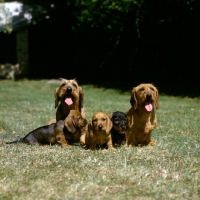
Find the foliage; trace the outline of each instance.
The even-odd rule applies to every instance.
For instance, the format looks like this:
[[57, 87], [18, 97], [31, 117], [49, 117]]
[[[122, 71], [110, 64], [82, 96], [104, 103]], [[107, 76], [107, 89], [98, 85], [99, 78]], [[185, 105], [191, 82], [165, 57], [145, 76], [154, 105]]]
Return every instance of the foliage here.
[[[137, 36], [140, 37], [141, 30], [146, 23], [143, 22], [147, 21], [151, 24], [167, 23], [175, 20], [181, 17], [188, 12], [192, 12], [198, 4], [197, 0], [185, 0], [181, 1], [165, 0], [164, 1], [154, 0], [147, 1], [143, 0], [117, 0], [113, 1], [109, 0], [86, 0], [82, 1], [76, 0], [67, 0], [58, 2], [54, 0], [50, 2], [55, 6], [55, 11], [52, 12], [57, 13], [57, 17], [63, 22], [68, 20], [68, 19], [72, 20], [71, 28], [75, 31], [87, 29], [88, 30], [98, 28], [103, 32], [109, 34], [111, 31], [113, 35], [117, 30], [121, 30], [121, 29], [126, 21], [129, 21], [129, 26], [134, 26], [138, 34]], [[41, 4], [41, 2], [37, 0], [28, 0], [24, 3], [32, 3]], [[42, 4], [48, 6], [49, 6], [49, 1], [43, 1]]]
[[[153, 132], [152, 137], [158, 144], [153, 147], [129, 148], [121, 147], [114, 151], [101, 150], [91, 151], [87, 151], [83, 149], [77, 144], [70, 149], [64, 148], [57, 146], [32, 146], [20, 144], [18, 145], [6, 145], [4, 141], [9, 141], [23, 136], [31, 130], [46, 123], [55, 116], [54, 101], [53, 93], [59, 82], [52, 80], [44, 80], [36, 81], [20, 80], [18, 81], [0, 81], [0, 88], [1, 93], [0, 100], [0, 193], [1, 199], [104, 199], [199, 199], [200, 191], [200, 176], [199, 169], [200, 161], [199, 157], [200, 149], [199, 121], [200, 111], [199, 107], [200, 99], [183, 98], [177, 97], [160, 95], [160, 108], [156, 111], [158, 119], [159, 125]], [[108, 114], [117, 110], [126, 111], [130, 106], [130, 91], [123, 93], [114, 89], [102, 88], [98, 88], [91, 85], [81, 85], [85, 93], [84, 108], [89, 120], [95, 111], [102, 111]]]
[[[11, 33], [12, 31], [11, 22], [12, 24], [12, 19], [10, 17], [8, 12], [3, 3], [4, 3], [4, 0], [0, 0], [0, 25], [0, 29], [2, 29], [4, 33]], [[2, 21], [3, 23], [2, 25], [1, 23]]]
[[[69, 0], [55, 1], [24, 0], [23, 3], [39, 4], [52, 8], [48, 16], [49, 18], [39, 22], [29, 31], [30, 61], [30, 78], [53, 78], [62, 77], [62, 72], [65, 73], [65, 66], [72, 66], [68, 72], [68, 77], [89, 80], [91, 84], [95, 81], [112, 83], [116, 82], [122, 85], [131, 83], [136, 84], [140, 82], [152, 82], [170, 91], [175, 89], [181, 92], [178, 94], [189, 93], [198, 93], [198, 89], [200, 85], [199, 79], [197, 71], [199, 64], [200, 31], [199, 27], [200, 15], [199, 16], [200, 2], [197, 0], [115, 0], [95, 0], [89, 1]], [[47, 70], [52, 67], [56, 70]], [[62, 48], [62, 52], [56, 50]], [[36, 67], [41, 73], [37, 73]]]
[[[109, 29], [113, 29], [114, 25], [119, 25], [118, 21], [119, 22], [124, 20], [124, 19], [132, 14], [137, 15], [137, 20], [142, 22], [145, 17], [149, 18], [150, 21], [154, 20], [159, 23], [172, 21], [173, 20], [185, 11], [193, 11], [198, 2], [197, 0], [185, 0], [181, 1], [177, 0], [176, 1], [170, 0], [158, 1], [160, 0], [152, 0], [148, 1], [144, 0], [117, 0], [113, 1], [109, 0], [91, 0], [93, 1], [87, 0], [82, 1], [76, 0], [66, 0], [61, 2], [55, 1], [51, 1], [51, 4], [54, 4], [57, 9], [57, 12], [60, 12], [61, 16], [64, 16], [64, 11], [66, 11], [72, 16], [79, 22], [77, 25], [79, 27], [86, 25], [93, 27], [99, 27], [103, 25]], [[32, 3], [41, 4], [41, 2], [37, 0], [28, 0], [24, 3]], [[43, 1], [42, 4], [47, 5], [50, 3], [47, 1]]]
[[[2, 28], [5, 33], [11, 33], [12, 30], [11, 25], [11, 19], [10, 19], [7, 11], [4, 5], [3, 6], [4, 1], [2, 0], [0, 0], [0, 27], [1, 25], [0, 30]], [[3, 21], [5, 25], [2, 26], [1, 24], [1, 21]]]
[[170, 22], [174, 20], [178, 17], [182, 17], [183, 12], [192, 12], [197, 4], [197, 0], [186, 0], [182, 1], [176, 0], [177, 1], [170, 0], [166, 0], [162, 1], [156, 0], [147, 1], [143, 0], [117, 0], [113, 1], [109, 0], [99, 0], [101, 1], [93, 0], [94, 1], [87, 0], [83, 1], [75, 0], [76, 1], [71, 0], [60, 3], [55, 1], [55, 7], [57, 7], [61, 15], [66, 11], [77, 20], [78, 24], [73, 24], [75, 31], [77, 27], [82, 28], [86, 26], [95, 28], [100, 27], [109, 32], [111, 29], [115, 29], [117, 25], [119, 28], [128, 18], [132, 18], [132, 24], [138, 26], [143, 24], [145, 18], [152, 22], [157, 23]]

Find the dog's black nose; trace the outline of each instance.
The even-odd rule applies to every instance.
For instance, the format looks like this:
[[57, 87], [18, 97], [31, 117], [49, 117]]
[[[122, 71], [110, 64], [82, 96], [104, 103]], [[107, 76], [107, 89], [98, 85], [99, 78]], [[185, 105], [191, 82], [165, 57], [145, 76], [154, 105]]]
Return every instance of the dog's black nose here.
[[99, 130], [101, 130], [102, 129], [102, 125], [99, 125]]
[[147, 99], [151, 99], [152, 97], [153, 96], [149, 93], [147, 93], [146, 97]]
[[124, 125], [121, 127], [123, 131], [124, 129], [125, 131], [126, 127]]
[[67, 87], [67, 92], [70, 93], [72, 92], [72, 88], [71, 87]]

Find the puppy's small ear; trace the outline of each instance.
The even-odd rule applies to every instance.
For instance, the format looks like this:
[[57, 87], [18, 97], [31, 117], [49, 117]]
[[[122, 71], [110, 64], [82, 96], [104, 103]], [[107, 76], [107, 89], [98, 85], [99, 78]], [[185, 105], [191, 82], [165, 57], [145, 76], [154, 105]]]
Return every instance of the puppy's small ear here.
[[88, 132], [90, 136], [92, 136], [94, 131], [93, 128], [92, 124], [92, 120], [90, 120], [88, 124]]
[[130, 102], [132, 107], [136, 110], [137, 108], [137, 102], [136, 93], [136, 89], [135, 87], [132, 91]]
[[83, 99], [84, 95], [83, 91], [81, 87], [79, 87], [79, 110], [80, 108], [80, 111], [83, 106]]
[[156, 109], [160, 108], [159, 107], [159, 96], [157, 88], [156, 90], [156, 100], [155, 98]]
[[107, 116], [112, 120], [113, 114], [112, 112], [110, 115]]
[[92, 130], [92, 124], [91, 119], [88, 124], [88, 129], [89, 131]]
[[76, 129], [74, 126], [73, 117], [72, 116], [68, 116], [65, 120], [65, 125], [66, 127], [69, 132], [73, 133], [77, 130]]
[[111, 130], [113, 125], [111, 119], [107, 116], [106, 130], [106, 133], [109, 133]]
[[60, 100], [58, 95], [59, 93], [59, 87], [57, 88], [56, 89], [54, 93], [55, 101], [55, 108], [57, 108]]

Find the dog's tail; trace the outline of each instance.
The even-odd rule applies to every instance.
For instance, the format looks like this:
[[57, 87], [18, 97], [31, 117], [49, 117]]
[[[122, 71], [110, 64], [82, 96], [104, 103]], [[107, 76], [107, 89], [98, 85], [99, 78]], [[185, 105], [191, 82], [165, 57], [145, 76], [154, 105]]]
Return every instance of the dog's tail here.
[[22, 143], [23, 142], [23, 138], [20, 138], [20, 139], [10, 142], [6, 142], [6, 144], [11, 144], [18, 143]]

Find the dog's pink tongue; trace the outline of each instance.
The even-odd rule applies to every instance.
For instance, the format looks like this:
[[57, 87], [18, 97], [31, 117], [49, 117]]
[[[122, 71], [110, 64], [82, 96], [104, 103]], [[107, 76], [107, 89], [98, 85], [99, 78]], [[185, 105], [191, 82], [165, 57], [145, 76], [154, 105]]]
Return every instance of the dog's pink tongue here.
[[148, 112], [152, 111], [152, 107], [153, 108], [151, 103], [147, 103], [146, 102], [145, 107]]
[[71, 98], [66, 98], [65, 101], [66, 104], [69, 105], [73, 104], [73, 102]]

